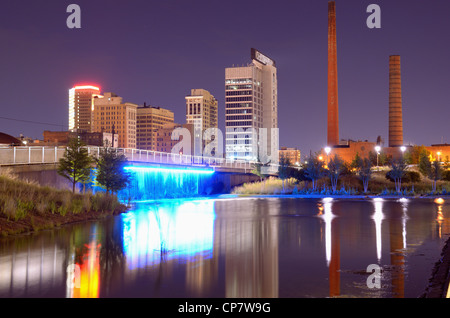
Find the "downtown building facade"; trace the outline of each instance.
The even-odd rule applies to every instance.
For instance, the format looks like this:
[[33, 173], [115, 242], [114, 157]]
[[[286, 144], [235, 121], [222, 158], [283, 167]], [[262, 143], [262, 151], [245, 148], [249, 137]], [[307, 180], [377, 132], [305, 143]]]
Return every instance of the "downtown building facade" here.
[[205, 146], [205, 141], [202, 134], [209, 128], [218, 128], [218, 101], [210, 92], [204, 89], [192, 89], [191, 94], [185, 97], [186, 103], [186, 123], [193, 126], [193, 134], [191, 137], [193, 140], [193, 145], [192, 154], [197, 155], [201, 155]]
[[157, 151], [157, 134], [158, 130], [162, 128], [164, 124], [169, 124], [174, 122], [174, 113], [170, 110], [159, 107], [148, 106], [144, 103], [142, 107], [137, 107], [137, 149]]
[[137, 145], [136, 131], [137, 113], [138, 104], [123, 102], [123, 98], [113, 93], [109, 92], [94, 98], [94, 119], [93, 132], [109, 132], [114, 134], [118, 134], [118, 148], [131, 148], [136, 149]]
[[74, 131], [92, 132], [93, 122], [94, 98], [100, 96], [100, 88], [92, 85], [79, 85], [74, 87], [69, 90], [69, 131], [76, 132]]
[[229, 67], [225, 69], [225, 124], [226, 128], [225, 137], [225, 150], [226, 158], [255, 161], [259, 160], [260, 148], [266, 146], [267, 154], [278, 160], [278, 147], [279, 143], [278, 130], [278, 105], [277, 72], [275, 61], [252, 48], [251, 53], [252, 62], [246, 66]]

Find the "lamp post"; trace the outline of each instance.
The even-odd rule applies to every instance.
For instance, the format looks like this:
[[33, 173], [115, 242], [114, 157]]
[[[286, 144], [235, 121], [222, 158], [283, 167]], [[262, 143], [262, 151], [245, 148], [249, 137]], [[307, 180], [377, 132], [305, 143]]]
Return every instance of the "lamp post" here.
[[406, 151], [406, 147], [405, 146], [401, 146], [400, 149], [402, 153], [402, 161], [404, 158], [404, 152]]
[[377, 153], [377, 171], [379, 171], [379, 156], [381, 148], [378, 144], [376, 147], [375, 145], [375, 149]]
[[328, 166], [329, 158], [328, 158], [330, 151], [331, 153], [331, 148], [329, 147], [325, 147], [325, 149], [324, 149], [327, 155], [327, 164]]

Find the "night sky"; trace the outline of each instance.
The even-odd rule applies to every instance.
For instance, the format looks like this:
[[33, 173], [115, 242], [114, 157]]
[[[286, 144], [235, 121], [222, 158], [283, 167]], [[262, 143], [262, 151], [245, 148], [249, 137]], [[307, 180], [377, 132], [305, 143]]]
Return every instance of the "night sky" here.
[[[175, 122], [185, 123], [185, 97], [193, 87], [208, 89], [219, 100], [219, 128], [224, 129], [224, 79], [225, 67], [250, 63], [250, 48], [254, 47], [277, 62], [278, 74], [280, 146], [297, 147], [306, 155], [326, 145], [327, 73], [327, 0], [228, 1], [202, 0], [115, 1], [111, 0], [68, 1], [56, 0], [4, 0], [0, 9], [0, 57], [1, 117], [25, 120], [19, 121], [0, 119], [0, 131], [16, 136], [20, 134], [41, 140], [43, 130], [66, 130], [68, 122], [68, 90], [76, 84], [98, 84], [103, 92], [114, 92], [128, 102], [165, 107], [175, 112]], [[450, 141], [448, 123], [450, 115], [450, 0], [369, 0], [336, 0], [339, 79], [340, 138], [375, 141], [379, 134], [388, 142], [388, 55], [399, 54], [402, 58], [402, 72], [404, 139], [405, 143], [430, 145]], [[81, 6], [81, 29], [68, 29], [66, 8], [71, 2]], [[366, 8], [371, 2], [381, 6], [381, 29], [368, 29]]]

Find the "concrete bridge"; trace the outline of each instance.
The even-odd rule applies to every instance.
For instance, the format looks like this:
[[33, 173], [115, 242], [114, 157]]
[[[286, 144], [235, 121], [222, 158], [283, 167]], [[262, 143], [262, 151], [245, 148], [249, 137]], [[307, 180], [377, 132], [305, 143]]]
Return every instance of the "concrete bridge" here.
[[[224, 158], [203, 157], [134, 149], [115, 148], [117, 152], [122, 153], [126, 156], [131, 165], [146, 166], [173, 167], [194, 167], [197, 169], [212, 169], [215, 171], [213, 182], [219, 183], [223, 185], [223, 192], [228, 192], [234, 187], [245, 183], [259, 180], [259, 177], [250, 172], [254, 169], [254, 162], [241, 160], [232, 160]], [[65, 147], [32, 147], [0, 147], [0, 169], [7, 169], [22, 179], [33, 181], [41, 185], [47, 185], [62, 189], [72, 189], [68, 180], [57, 174], [58, 160], [64, 156]], [[101, 147], [87, 147], [88, 153], [94, 157], [98, 157]], [[271, 165], [270, 170], [274, 176], [278, 169], [278, 165]]]

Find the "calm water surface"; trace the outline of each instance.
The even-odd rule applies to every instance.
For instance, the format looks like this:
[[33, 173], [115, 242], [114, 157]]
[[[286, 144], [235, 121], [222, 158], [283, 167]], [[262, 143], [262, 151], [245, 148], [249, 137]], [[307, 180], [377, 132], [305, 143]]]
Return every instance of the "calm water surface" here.
[[[11, 239], [7, 238], [0, 239], [0, 297], [256, 297], [304, 298], [343, 297], [418, 297], [424, 292], [434, 264], [439, 259], [442, 248], [450, 233], [450, 204], [428, 200], [367, 199], [311, 199], [270, 197], [266, 198], [243, 198], [176, 200], [139, 203], [128, 213], [97, 222], [84, 223]], [[381, 288], [367, 288], [367, 268], [371, 263], [382, 267]]]

